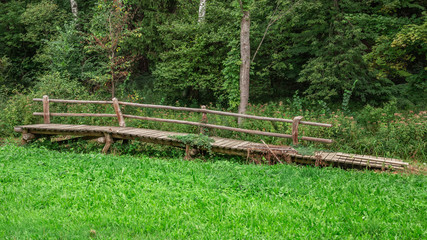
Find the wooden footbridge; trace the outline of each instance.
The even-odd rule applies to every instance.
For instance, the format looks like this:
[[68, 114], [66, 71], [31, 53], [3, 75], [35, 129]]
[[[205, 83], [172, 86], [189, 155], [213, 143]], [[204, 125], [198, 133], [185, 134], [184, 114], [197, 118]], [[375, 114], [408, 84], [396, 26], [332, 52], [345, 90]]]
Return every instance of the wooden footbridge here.
[[[15, 131], [22, 133], [22, 141], [25, 143], [41, 137], [60, 135], [78, 136], [85, 139], [96, 139], [105, 145], [102, 152], [107, 153], [112, 143], [118, 140], [137, 140], [145, 142], [186, 148], [187, 158], [191, 148], [172, 136], [185, 135], [189, 133], [182, 133], [149, 129], [126, 127], [124, 118], [129, 118], [152, 121], [198, 126], [202, 134], [206, 128], [219, 129], [252, 134], [293, 139], [294, 146], [300, 140], [332, 143], [332, 140], [298, 135], [298, 126], [302, 124], [320, 127], [331, 127], [331, 124], [302, 121], [302, 117], [298, 116], [293, 119], [274, 118], [210, 110], [203, 106], [199, 108], [191, 108], [121, 102], [115, 98], [111, 101], [96, 101], [49, 99], [47, 95], [42, 98], [33, 100], [43, 102], [43, 112], [34, 112], [35, 116], [43, 116], [44, 120], [43, 124], [24, 125], [15, 127]], [[264, 142], [260, 143], [217, 137], [210, 137], [214, 140], [211, 151], [219, 153], [243, 156], [257, 163], [281, 163], [290, 162], [328, 166], [337, 166], [361, 168], [394, 169], [404, 169], [408, 164], [396, 159], [351, 154], [318, 152], [314, 155], [303, 155], [289, 146], [268, 145]], [[261, 120], [266, 121], [284, 122], [292, 124], [292, 134], [276, 133], [217, 125], [208, 123], [207, 114], [213, 114]], [[194, 122], [179, 120], [148, 117], [144, 116], [126, 115], [121, 112], [120, 105], [127, 106], [197, 112], [202, 114], [200, 122]], [[113, 106], [116, 114], [92, 113], [51, 113], [49, 106], [50, 102], [80, 104], [109, 104]], [[52, 116], [79, 117], [110, 117], [118, 119], [119, 126], [101, 126], [83, 125], [53, 124], [50, 120]]]

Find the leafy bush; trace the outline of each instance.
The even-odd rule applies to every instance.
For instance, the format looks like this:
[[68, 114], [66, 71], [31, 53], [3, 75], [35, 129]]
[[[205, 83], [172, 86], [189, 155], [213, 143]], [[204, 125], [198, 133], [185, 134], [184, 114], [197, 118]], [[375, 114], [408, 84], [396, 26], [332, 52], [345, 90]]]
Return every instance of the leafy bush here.
[[197, 135], [195, 134], [190, 134], [186, 135], [177, 135], [169, 136], [170, 138], [180, 140], [183, 144], [188, 145], [192, 146], [191, 147], [203, 150], [206, 150], [211, 153], [212, 145], [212, 143], [216, 141], [215, 140], [205, 135], [201, 134]]

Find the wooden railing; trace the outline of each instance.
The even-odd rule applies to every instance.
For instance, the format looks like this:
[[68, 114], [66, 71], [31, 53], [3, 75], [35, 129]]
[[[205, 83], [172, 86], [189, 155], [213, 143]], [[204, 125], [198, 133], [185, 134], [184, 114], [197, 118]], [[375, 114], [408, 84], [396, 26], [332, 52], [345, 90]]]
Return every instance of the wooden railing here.
[[[274, 118], [226, 112], [206, 109], [206, 105], [199, 108], [178, 107], [170, 106], [122, 102], [117, 100], [117, 98], [113, 98], [112, 101], [100, 101], [78, 100], [49, 99], [46, 95], [41, 98], [36, 98], [32, 100], [43, 102], [43, 112], [34, 112], [33, 115], [38, 116], [43, 116], [45, 124], [50, 124], [50, 116], [77, 117], [110, 117], [117, 118], [120, 127], [126, 127], [125, 118], [137, 119], [151, 121], [181, 124], [196, 126], [200, 128], [201, 134], [204, 130], [204, 128], [209, 128], [260, 135], [285, 138], [291, 138], [294, 145], [298, 144], [299, 139], [308, 141], [312, 141], [326, 143], [332, 143], [333, 141], [329, 139], [310, 137], [303, 136], [299, 137], [298, 128], [300, 124], [323, 127], [331, 127], [331, 124], [313, 122], [305, 121], [301, 121], [302, 116], [298, 116], [291, 119]], [[292, 123], [292, 133], [288, 134], [276, 133], [225, 126], [210, 124], [208, 122], [207, 114], [211, 114], [236, 117], [266, 121]], [[124, 114], [121, 112], [120, 105], [127, 106], [172, 110], [202, 113], [201, 122], [194, 122], [181, 120], [167, 119], [139, 116]], [[49, 107], [49, 102], [60, 103], [89, 104], [111, 104], [115, 110], [115, 114], [91, 113], [51, 113]]]

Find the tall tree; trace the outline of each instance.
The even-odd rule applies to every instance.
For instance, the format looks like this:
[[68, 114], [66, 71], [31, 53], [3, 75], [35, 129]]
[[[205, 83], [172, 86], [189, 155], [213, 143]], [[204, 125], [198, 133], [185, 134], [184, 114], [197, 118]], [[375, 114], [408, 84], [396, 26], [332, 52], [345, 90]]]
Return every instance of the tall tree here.
[[100, 30], [94, 27], [92, 35], [95, 41], [95, 44], [107, 53], [110, 62], [109, 65], [109, 73], [111, 77], [110, 82], [110, 86], [112, 98], [115, 98], [116, 85], [118, 81], [125, 78], [128, 74], [127, 68], [129, 68], [130, 63], [134, 60], [132, 56], [128, 55], [120, 55], [120, 44], [124, 39], [127, 33], [129, 33], [128, 24], [131, 18], [129, 14], [128, 9], [120, 0], [115, 0], [102, 6], [101, 7], [100, 22], [98, 27]]
[[200, 23], [204, 21], [206, 12], [206, 4], [207, 0], [200, 0], [199, 8], [198, 17], [198, 22]]
[[[239, 0], [240, 8], [243, 15], [241, 20], [240, 43], [241, 62], [239, 79], [240, 89], [240, 103], [238, 113], [245, 115], [249, 99], [250, 70], [250, 10], [245, 10], [243, 6], [242, 0]], [[241, 125], [243, 120], [242, 118], [238, 118], [238, 124]]]
[[71, 10], [75, 20], [76, 18], [77, 20], [78, 10], [78, 6], [76, 0], [70, 0]]

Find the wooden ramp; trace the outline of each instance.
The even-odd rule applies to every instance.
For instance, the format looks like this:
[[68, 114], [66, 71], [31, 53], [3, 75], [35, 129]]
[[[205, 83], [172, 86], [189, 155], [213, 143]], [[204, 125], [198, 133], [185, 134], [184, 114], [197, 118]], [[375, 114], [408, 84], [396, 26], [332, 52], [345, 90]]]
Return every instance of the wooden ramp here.
[[[294, 149], [288, 146], [267, 145], [262, 143], [257, 143], [246, 141], [216, 137], [212, 137], [215, 141], [212, 145], [212, 151], [226, 154], [244, 156], [248, 157], [258, 155], [262, 156], [263, 154], [278, 159], [285, 156], [293, 162], [299, 163], [316, 164], [327, 166], [338, 166], [364, 168], [393, 169], [403, 169], [409, 164], [396, 159], [340, 153], [334, 153], [318, 152], [315, 156], [311, 155], [301, 155]], [[168, 136], [183, 135], [187, 135], [187, 133], [182, 133], [127, 127], [96, 126], [84, 125], [49, 124], [37, 124], [33, 125], [27, 125], [15, 127], [15, 132], [23, 132], [23, 140], [30, 140], [39, 136], [64, 135], [82, 136], [92, 138], [105, 137], [107, 143], [104, 152], [109, 148], [108, 138], [115, 139], [126, 139], [139, 140], [145, 142], [181, 147], [185, 147], [180, 141]]]

